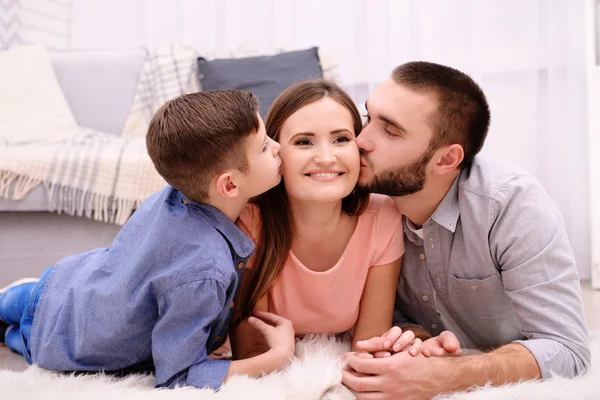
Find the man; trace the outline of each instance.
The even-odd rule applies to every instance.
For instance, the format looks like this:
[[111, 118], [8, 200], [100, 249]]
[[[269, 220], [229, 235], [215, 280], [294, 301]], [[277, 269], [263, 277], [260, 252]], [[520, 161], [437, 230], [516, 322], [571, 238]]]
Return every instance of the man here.
[[[398, 288], [394, 323], [405, 332], [399, 341], [406, 343], [416, 337], [423, 340], [424, 355], [411, 357], [407, 351], [393, 352], [392, 345], [400, 335], [400, 328], [394, 328], [384, 336], [358, 345], [359, 350], [375, 354], [357, 353], [349, 357], [342, 381], [362, 399], [390, 398], [423, 399], [488, 383], [496, 385], [525, 380], [550, 378], [553, 373], [569, 378], [584, 373], [591, 363], [578, 274], [560, 213], [540, 184], [529, 175], [504, 166], [488, 162], [476, 156], [485, 141], [490, 119], [488, 104], [479, 86], [465, 74], [445, 66], [423, 62], [412, 62], [397, 67], [390, 78], [377, 89], [367, 101], [367, 123], [356, 141], [362, 153], [359, 185], [370, 191], [390, 195], [404, 216], [406, 249]], [[484, 350], [478, 354], [462, 355], [456, 338], [464, 347]], [[386, 357], [377, 357], [381, 351], [389, 351]]]

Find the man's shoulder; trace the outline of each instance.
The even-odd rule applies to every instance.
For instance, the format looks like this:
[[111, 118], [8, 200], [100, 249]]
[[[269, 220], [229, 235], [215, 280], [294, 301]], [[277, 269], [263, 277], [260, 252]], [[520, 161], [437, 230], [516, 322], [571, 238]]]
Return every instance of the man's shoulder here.
[[459, 191], [463, 193], [489, 199], [497, 199], [499, 194], [509, 193], [516, 190], [526, 189], [539, 185], [535, 178], [525, 171], [505, 162], [476, 156], [471, 166], [461, 172], [459, 179]]

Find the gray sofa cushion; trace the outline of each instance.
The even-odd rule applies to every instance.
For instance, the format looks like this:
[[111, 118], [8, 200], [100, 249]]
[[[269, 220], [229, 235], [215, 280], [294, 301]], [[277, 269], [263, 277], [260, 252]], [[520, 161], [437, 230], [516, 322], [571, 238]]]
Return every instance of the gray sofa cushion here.
[[69, 105], [79, 125], [108, 133], [120, 135], [123, 129], [127, 117], [130, 112], [142, 67], [148, 56], [147, 50], [141, 48], [130, 50], [118, 50], [52, 51], [51, 57], [57, 77]]
[[288, 87], [303, 80], [322, 78], [323, 74], [318, 55], [318, 48], [314, 47], [309, 49], [282, 53], [270, 56], [263, 56], [242, 58], [222, 59], [208, 61], [203, 58], [198, 59], [199, 74], [203, 90], [238, 89], [252, 92], [258, 97], [260, 104], [260, 114], [264, 118], [275, 98]]

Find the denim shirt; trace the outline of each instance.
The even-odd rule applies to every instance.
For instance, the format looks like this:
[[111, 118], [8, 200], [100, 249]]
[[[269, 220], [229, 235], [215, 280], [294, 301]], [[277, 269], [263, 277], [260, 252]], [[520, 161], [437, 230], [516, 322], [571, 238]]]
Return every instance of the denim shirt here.
[[423, 226], [422, 239], [405, 224], [405, 252], [397, 293], [394, 323], [399, 326], [419, 325], [435, 336], [447, 329], [455, 333], [464, 347], [491, 349], [513, 342], [521, 344], [530, 350], [539, 365], [543, 379], [551, 378], [553, 373], [566, 377], [573, 377], [586, 371], [590, 364], [590, 354], [579, 279], [575, 262], [560, 213], [540, 184], [529, 175], [476, 157], [471, 167], [461, 172], [432, 216]]
[[144, 202], [121, 230], [111, 246], [60, 260], [48, 275], [34, 315], [31, 334], [27, 341], [32, 361], [45, 369], [61, 371], [107, 371], [134, 370], [147, 366], [154, 367], [157, 387], [189, 386], [219, 388], [229, 370], [230, 360], [208, 360], [207, 356], [222, 344], [228, 333], [234, 300], [245, 265], [254, 248], [253, 243], [224, 214], [214, 207], [189, 201], [177, 190], [168, 187]]

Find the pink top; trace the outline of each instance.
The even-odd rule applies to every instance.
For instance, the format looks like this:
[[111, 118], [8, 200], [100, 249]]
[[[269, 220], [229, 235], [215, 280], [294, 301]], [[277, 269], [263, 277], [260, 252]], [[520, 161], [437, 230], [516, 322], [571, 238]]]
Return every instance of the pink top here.
[[[390, 198], [382, 195], [372, 194], [367, 210], [359, 217], [354, 231], [341, 257], [333, 267], [323, 272], [315, 272], [304, 266], [291, 251], [277, 283], [269, 295], [269, 311], [291, 320], [297, 334], [316, 333], [340, 333], [351, 329], [358, 319], [360, 302], [369, 269], [373, 266], [385, 265], [399, 259], [404, 253], [403, 233], [401, 215]], [[255, 242], [260, 228], [258, 209], [254, 206], [246, 206], [237, 223]], [[252, 268], [251, 261], [247, 267]]]

